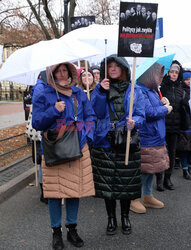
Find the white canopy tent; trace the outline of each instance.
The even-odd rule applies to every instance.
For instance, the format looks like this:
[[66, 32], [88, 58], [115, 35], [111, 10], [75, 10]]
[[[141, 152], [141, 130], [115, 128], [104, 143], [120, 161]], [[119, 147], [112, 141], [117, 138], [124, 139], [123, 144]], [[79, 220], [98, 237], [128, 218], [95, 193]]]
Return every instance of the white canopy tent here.
[[174, 60], [178, 60], [182, 65], [184, 67], [191, 66], [191, 44], [183, 45], [185, 44], [173, 44], [165, 45], [158, 47], [157, 46], [157, 42], [154, 51], [154, 56], [156, 56], [166, 52], [167, 53], [176, 53]]

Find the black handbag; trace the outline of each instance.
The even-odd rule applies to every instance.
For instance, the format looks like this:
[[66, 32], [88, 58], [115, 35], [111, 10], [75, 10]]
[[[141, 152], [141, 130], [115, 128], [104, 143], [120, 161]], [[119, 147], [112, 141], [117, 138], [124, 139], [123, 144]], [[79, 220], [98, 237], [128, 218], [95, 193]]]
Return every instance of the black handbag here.
[[[71, 161], [73, 161], [77, 159], [82, 157], [83, 155], [81, 151], [80, 146], [78, 134], [78, 130], [76, 124], [76, 122], [72, 123], [74, 124], [68, 125], [64, 125], [58, 130], [54, 129], [48, 130], [49, 131], [43, 133], [42, 140], [44, 155], [46, 166], [52, 166], [57, 165]], [[74, 95], [75, 113], [77, 118], [77, 105], [76, 96]]]
[[[107, 135], [107, 138], [109, 142], [112, 147], [113, 148], [119, 150], [124, 150], [126, 147], [127, 135], [127, 131], [125, 127], [126, 126], [121, 126], [119, 127], [118, 127], [109, 131]], [[130, 152], [135, 152], [140, 151], [140, 138], [138, 133], [137, 130], [133, 129], [131, 132], [130, 145]]]

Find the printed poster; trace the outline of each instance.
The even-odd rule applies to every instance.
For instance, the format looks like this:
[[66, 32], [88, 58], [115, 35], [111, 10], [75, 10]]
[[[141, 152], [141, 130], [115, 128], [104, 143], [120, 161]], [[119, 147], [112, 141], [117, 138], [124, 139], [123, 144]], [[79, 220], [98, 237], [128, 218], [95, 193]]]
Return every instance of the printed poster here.
[[120, 11], [119, 26], [118, 49], [118, 56], [127, 57], [153, 57], [154, 45], [156, 25], [158, 4], [149, 3], [127, 2], [120, 2]]
[[75, 17], [71, 17], [71, 30], [74, 30], [82, 27], [86, 27], [92, 24], [95, 24], [95, 16], [77, 16]]

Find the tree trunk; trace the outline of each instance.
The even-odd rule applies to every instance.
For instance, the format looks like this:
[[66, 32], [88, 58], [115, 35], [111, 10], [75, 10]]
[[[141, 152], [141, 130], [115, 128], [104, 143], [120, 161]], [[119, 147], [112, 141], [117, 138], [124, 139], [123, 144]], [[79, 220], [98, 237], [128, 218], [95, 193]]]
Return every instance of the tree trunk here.
[[39, 15], [38, 15], [36, 10], [32, 4], [30, 0], [27, 0], [28, 3], [30, 7], [38, 22], [42, 30], [45, 35], [47, 40], [51, 40], [52, 39], [48, 31], [44, 25]]
[[44, 6], [44, 10], [46, 14], [46, 16], [49, 21], [51, 25], [51, 27], [54, 33], [55, 37], [56, 38], [60, 38], [61, 35], [60, 34], [57, 27], [55, 22], [52, 16], [48, 7], [48, 5], [47, 0], [42, 0], [43, 6]]
[[69, 31], [71, 31], [71, 17], [75, 16], [74, 15], [74, 13], [76, 5], [76, 1], [74, 0], [70, 0], [69, 16], [68, 25], [69, 23], [68, 27], [69, 25]]

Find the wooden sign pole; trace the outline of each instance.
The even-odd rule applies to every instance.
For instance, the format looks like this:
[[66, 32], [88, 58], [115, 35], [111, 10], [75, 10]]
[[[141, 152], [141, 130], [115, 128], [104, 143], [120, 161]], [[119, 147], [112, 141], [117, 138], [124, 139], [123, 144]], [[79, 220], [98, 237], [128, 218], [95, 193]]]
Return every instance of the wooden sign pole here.
[[87, 96], [90, 101], [90, 95], [89, 86], [88, 73], [88, 69], [87, 60], [85, 60], [85, 68], [86, 76], [86, 80], [87, 86], [86, 84]]
[[38, 184], [38, 172], [37, 157], [37, 153], [36, 144], [36, 140], [34, 140], [34, 150], [35, 164], [35, 185], [37, 188]]
[[[135, 78], [136, 62], [136, 57], [134, 57], [133, 60], [133, 65], [132, 78], [131, 89], [130, 102], [129, 115], [129, 119], [132, 119], [133, 104], [134, 94]], [[125, 164], [126, 165], [128, 165], [129, 156], [130, 144], [131, 134], [131, 130], [128, 130], [127, 136], [126, 147]]]

